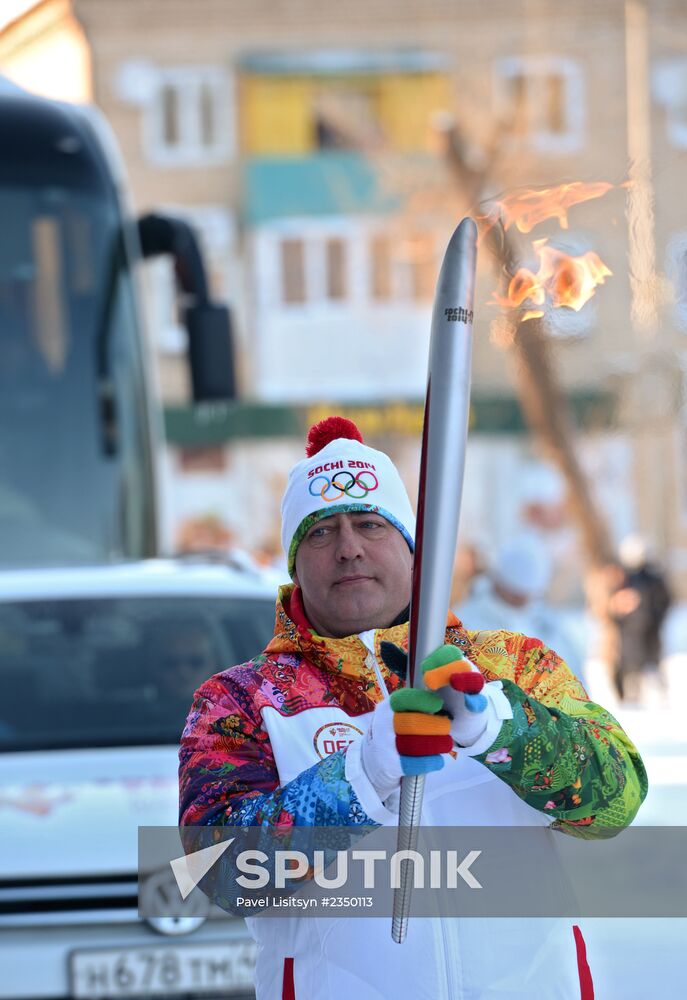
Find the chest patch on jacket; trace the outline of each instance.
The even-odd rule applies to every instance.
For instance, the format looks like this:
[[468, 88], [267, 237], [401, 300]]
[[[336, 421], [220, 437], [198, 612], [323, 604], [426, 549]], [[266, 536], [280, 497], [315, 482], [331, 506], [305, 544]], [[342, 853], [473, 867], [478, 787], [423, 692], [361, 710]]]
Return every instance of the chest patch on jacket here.
[[333, 753], [346, 748], [359, 737], [363, 735], [363, 731], [351, 723], [334, 720], [322, 726], [315, 733], [313, 739], [313, 747], [321, 760]]
[[297, 777], [300, 772], [323, 760], [332, 753], [342, 750], [363, 737], [373, 713], [351, 716], [336, 705], [312, 707], [290, 716], [283, 715], [271, 706], [264, 706], [261, 711], [263, 725], [268, 734], [281, 786]]

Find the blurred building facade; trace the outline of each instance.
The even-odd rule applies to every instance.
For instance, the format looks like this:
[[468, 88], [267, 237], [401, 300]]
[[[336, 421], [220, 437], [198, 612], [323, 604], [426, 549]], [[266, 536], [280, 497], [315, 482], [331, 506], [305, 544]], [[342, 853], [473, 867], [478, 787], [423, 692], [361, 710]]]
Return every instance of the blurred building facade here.
[[[44, 0], [0, 33], [1, 70], [29, 88], [66, 99], [93, 99], [111, 122], [124, 156], [137, 210], [161, 207], [182, 214], [200, 229], [211, 264], [214, 292], [234, 307], [243, 408], [219, 406], [197, 413], [191, 408], [180, 331], [174, 320], [171, 275], [161, 263], [149, 268], [150, 315], [171, 444], [166, 461], [178, 480], [170, 520], [217, 510], [240, 541], [271, 546], [267, 531], [288, 464], [300, 454], [302, 429], [321, 409], [348, 407], [372, 440], [390, 449], [405, 469], [413, 492], [434, 283], [446, 239], [461, 214], [487, 212], [490, 198], [573, 182], [607, 182], [606, 194], [577, 204], [516, 237], [522, 264], [536, 272], [535, 237], [572, 257], [594, 251], [613, 274], [580, 311], [546, 308], [545, 322], [560, 380], [578, 420], [580, 457], [615, 540], [634, 528], [652, 537], [679, 586], [687, 592], [687, 420], [682, 402], [687, 321], [687, 211], [680, 191], [687, 146], [687, 10], [675, 0], [605, 0], [565, 6], [531, 0], [483, 2], [352, 0], [345, 4], [297, 0]], [[462, 523], [464, 534], [488, 550], [523, 523], [540, 530], [569, 567], [579, 562], [561, 480], [526, 433], [515, 395], [507, 316], [491, 299], [503, 283], [497, 262], [480, 254], [473, 376], [473, 420]], [[241, 485], [246, 475], [267, 484], [270, 498], [257, 509]]]

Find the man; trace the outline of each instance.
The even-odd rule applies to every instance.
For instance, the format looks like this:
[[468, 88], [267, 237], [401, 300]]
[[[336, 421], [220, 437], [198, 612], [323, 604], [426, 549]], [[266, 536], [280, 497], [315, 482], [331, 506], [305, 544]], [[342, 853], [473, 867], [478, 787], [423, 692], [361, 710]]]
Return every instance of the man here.
[[618, 589], [611, 596], [609, 606], [611, 618], [616, 622], [619, 634], [619, 644], [613, 666], [613, 679], [619, 699], [636, 701], [640, 695], [642, 680], [652, 677], [663, 689], [665, 685], [660, 669], [661, 651], [661, 630], [671, 603], [671, 596], [662, 572], [650, 562], [647, 543], [640, 535], [632, 534], [622, 540], [619, 551], [622, 568], [624, 572]]
[[[296, 826], [397, 824], [399, 783], [402, 774], [427, 773], [423, 824], [552, 826], [586, 836], [609, 836], [632, 821], [646, 792], [646, 775], [635, 749], [612, 717], [588, 701], [584, 690], [560, 659], [538, 640], [500, 631], [472, 634], [451, 614], [447, 618], [446, 644], [421, 665], [431, 692], [404, 690], [403, 650], [407, 645], [414, 520], [407, 494], [389, 457], [364, 445], [354, 425], [333, 417], [310, 430], [308, 457], [292, 469], [282, 504], [282, 539], [294, 585], [280, 589], [273, 640], [256, 659], [214, 676], [197, 691], [180, 749], [181, 824]], [[565, 924], [511, 920], [413, 920], [402, 948], [391, 942], [389, 919], [264, 918], [248, 921], [259, 945], [256, 979], [257, 997], [376, 1000], [390, 996], [421, 998], [589, 998], [593, 995], [579, 931]]]

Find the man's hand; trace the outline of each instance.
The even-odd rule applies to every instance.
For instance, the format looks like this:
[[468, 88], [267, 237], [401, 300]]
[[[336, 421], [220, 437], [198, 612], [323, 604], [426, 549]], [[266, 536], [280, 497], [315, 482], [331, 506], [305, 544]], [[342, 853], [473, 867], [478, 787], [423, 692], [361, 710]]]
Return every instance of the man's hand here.
[[625, 587], [620, 590], [615, 592], [609, 599], [609, 609], [612, 614], [620, 617], [624, 617], [634, 612], [639, 606], [641, 602], [641, 596], [636, 589], [629, 587]]
[[[482, 692], [485, 682], [482, 673], [464, 655], [458, 647], [445, 644], [434, 651], [420, 663], [425, 684], [432, 691], [439, 692], [444, 705], [452, 719], [450, 730], [451, 736], [459, 746], [471, 746], [485, 730], [488, 722], [487, 710], [489, 702]], [[407, 665], [407, 656], [401, 648], [389, 643], [382, 643], [381, 656], [388, 667], [401, 674]], [[402, 689], [409, 694], [414, 689]]]
[[451, 720], [445, 712], [442, 697], [429, 691], [413, 689], [399, 689], [377, 706], [362, 744], [361, 759], [363, 768], [380, 799], [384, 801], [395, 791], [402, 777], [408, 775], [420, 775], [443, 768], [443, 754], [452, 751]]
[[470, 746], [480, 737], [487, 727], [488, 719], [487, 714], [488, 700], [481, 692], [485, 683], [483, 675], [464, 655], [458, 647], [451, 645], [444, 645], [433, 652], [420, 664], [426, 686], [434, 691], [440, 691], [445, 705], [452, 717], [451, 734], [458, 746]]

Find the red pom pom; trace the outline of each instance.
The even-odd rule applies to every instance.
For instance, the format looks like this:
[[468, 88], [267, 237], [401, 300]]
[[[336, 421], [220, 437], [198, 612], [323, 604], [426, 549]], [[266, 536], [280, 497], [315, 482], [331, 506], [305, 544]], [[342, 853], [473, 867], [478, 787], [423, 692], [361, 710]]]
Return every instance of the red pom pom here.
[[306, 456], [311, 457], [316, 454], [331, 442], [339, 438], [344, 438], [358, 441], [363, 444], [362, 435], [354, 422], [346, 418], [338, 416], [330, 416], [312, 426], [308, 433], [306, 445]]

